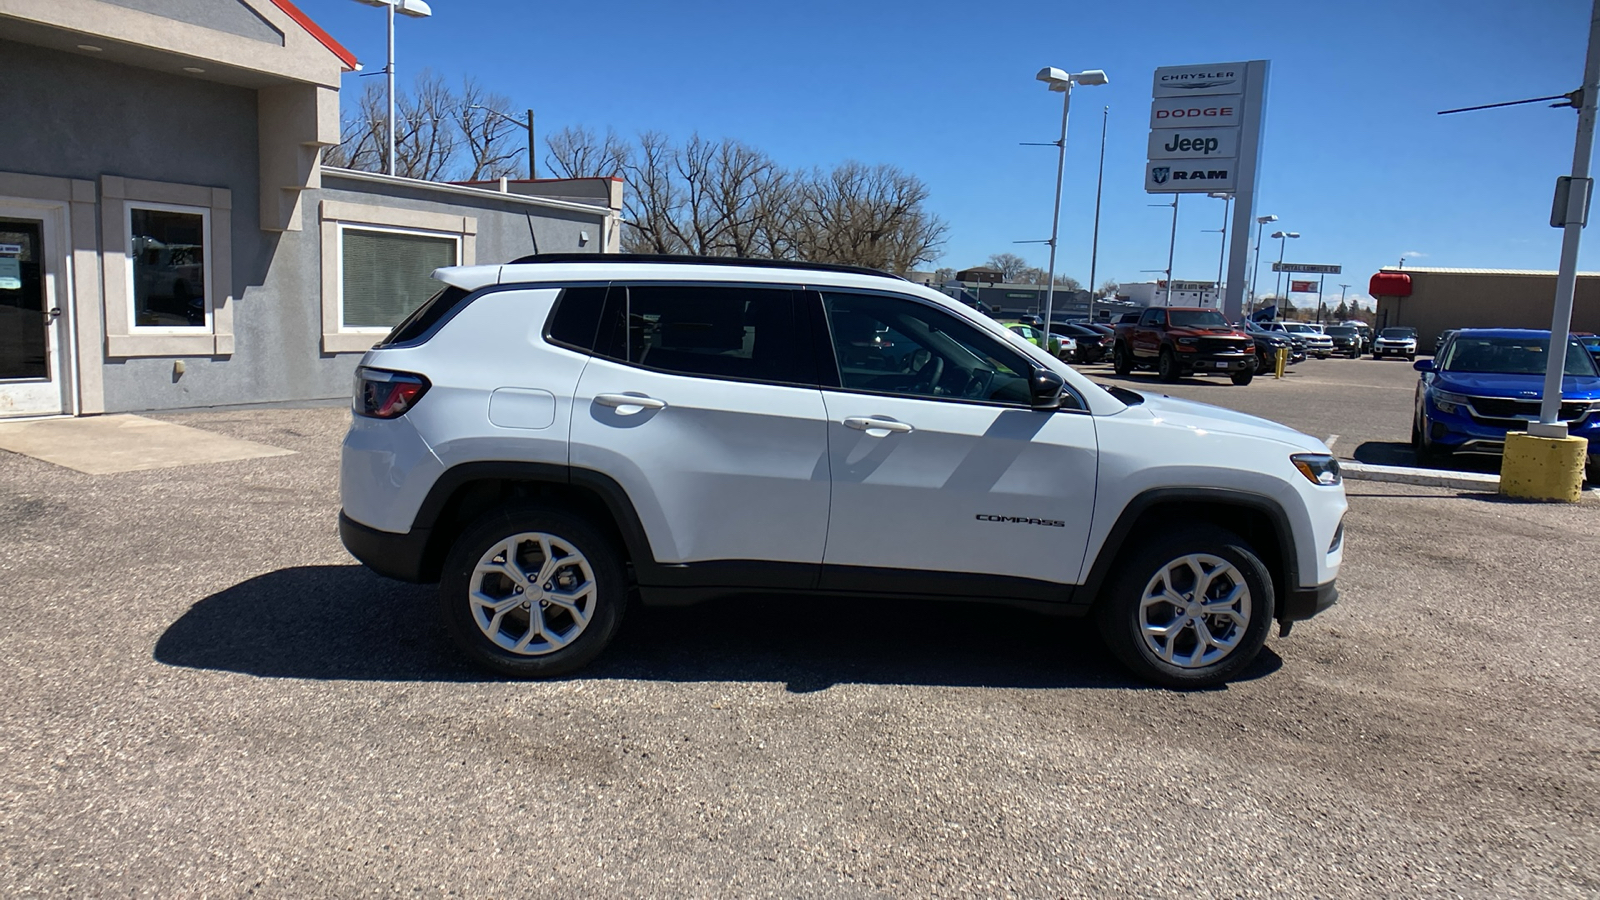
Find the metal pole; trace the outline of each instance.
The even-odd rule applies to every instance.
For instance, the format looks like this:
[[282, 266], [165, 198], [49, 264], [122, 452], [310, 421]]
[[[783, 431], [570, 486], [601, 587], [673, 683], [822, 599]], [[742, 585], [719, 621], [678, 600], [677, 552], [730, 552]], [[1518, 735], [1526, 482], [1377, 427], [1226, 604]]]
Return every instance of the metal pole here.
[[1063, 109], [1060, 137], [1058, 143], [1058, 168], [1054, 200], [1047, 279], [1047, 292], [1044, 314], [1044, 336], [1040, 347], [1047, 353], [1053, 307], [1054, 280], [1061, 196], [1064, 167], [1068, 120], [1072, 83], [1069, 78], [1064, 92]]
[[1250, 297], [1247, 306], [1249, 310], [1253, 312], [1257, 291], [1257, 284], [1259, 275], [1260, 255], [1264, 222], [1258, 222], [1258, 235], [1256, 245], [1255, 263], [1250, 282]]
[[1095, 301], [1097, 293], [1096, 279], [1097, 273], [1098, 233], [1100, 217], [1106, 138], [1106, 127], [1108, 119], [1109, 106], [1105, 106], [1103, 110], [1102, 129], [1102, 138], [1100, 152], [1099, 173], [1097, 177], [1097, 188], [1091, 257], [1091, 275], [1089, 286], [1088, 321], [1092, 323], [1095, 319]]
[[1323, 299], [1323, 294], [1325, 274], [1319, 274], [1318, 289], [1318, 299], [1317, 316], [1316, 320], [1319, 325], [1322, 321]]
[[1577, 261], [1583, 226], [1576, 220], [1587, 191], [1586, 181], [1590, 173], [1596, 118], [1597, 96], [1600, 92], [1600, 0], [1596, 0], [1592, 10], [1582, 93], [1582, 101], [1575, 142], [1568, 205], [1568, 220], [1563, 229], [1563, 239], [1552, 320], [1550, 344], [1537, 432], [1543, 437], [1565, 437], [1568, 428], [1558, 420], [1575, 287]]
[[1275, 290], [1278, 295], [1279, 300], [1284, 299], [1283, 290], [1283, 277], [1284, 273], [1281, 270], [1286, 247], [1287, 235], [1280, 239], [1280, 258], [1278, 262], [1280, 270], [1277, 274], [1276, 286]]
[[1219, 309], [1223, 304], [1223, 276], [1228, 246], [1227, 237], [1229, 213], [1232, 202], [1232, 194], [1223, 198], [1225, 203], [1224, 216], [1221, 231], [1221, 247], [1219, 251], [1219, 266], [1216, 287], [1216, 292]]
[[395, 157], [396, 153], [395, 138], [395, 4], [399, 0], [391, 0], [386, 6], [388, 38], [388, 54], [386, 66], [388, 112], [387, 139], [388, 150], [386, 164], [386, 174], [395, 175]]
[[528, 181], [533, 181], [534, 178], [539, 178], [539, 172], [538, 168], [534, 168], [533, 161], [534, 153], [538, 144], [533, 144], [533, 109], [528, 110]]
[[1169, 242], [1169, 258], [1166, 270], [1166, 287], [1165, 306], [1171, 307], [1171, 300], [1173, 275], [1172, 273], [1178, 217], [1178, 202], [1181, 195], [1174, 192], [1172, 205], [1173, 209], [1171, 236]]

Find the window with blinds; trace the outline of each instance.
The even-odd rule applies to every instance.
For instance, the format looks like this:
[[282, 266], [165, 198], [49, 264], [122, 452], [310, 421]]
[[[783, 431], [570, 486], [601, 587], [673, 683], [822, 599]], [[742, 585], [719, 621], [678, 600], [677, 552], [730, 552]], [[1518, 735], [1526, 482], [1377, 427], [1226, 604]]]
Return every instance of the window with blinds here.
[[440, 286], [430, 275], [436, 268], [458, 265], [458, 242], [455, 238], [418, 234], [345, 228], [342, 234], [342, 328], [392, 328], [437, 292]]

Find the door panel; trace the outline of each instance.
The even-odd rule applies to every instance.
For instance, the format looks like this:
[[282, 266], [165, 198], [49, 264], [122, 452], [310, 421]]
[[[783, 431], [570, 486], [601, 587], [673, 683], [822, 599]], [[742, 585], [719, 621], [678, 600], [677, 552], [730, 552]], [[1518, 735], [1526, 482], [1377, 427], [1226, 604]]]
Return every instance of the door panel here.
[[997, 337], [949, 311], [910, 297], [830, 291], [821, 294], [840, 387], [822, 390], [828, 417], [828, 447], [833, 486], [822, 584], [826, 587], [853, 588], [862, 574], [860, 567], [989, 575], [1073, 583], [1079, 579], [1092, 515], [1097, 462], [1094, 418], [1084, 412], [1029, 409], [1028, 381], [1034, 364]]
[[[1013, 409], [951, 402], [823, 391], [828, 413], [833, 494], [823, 585], [846, 587], [848, 578], [830, 567], [855, 566], [980, 573], [1074, 583], [1080, 579], [1094, 499], [1096, 447], [1092, 415]], [[843, 422], [854, 417], [881, 417], [912, 427], [910, 432], [856, 430]]]
[[[595, 356], [581, 375], [573, 407], [571, 465], [603, 471], [619, 481], [638, 510], [657, 562], [668, 563], [743, 560], [820, 564], [826, 535], [829, 494], [826, 414], [805, 337], [810, 331], [794, 316], [794, 291], [675, 285], [611, 290]], [[812, 385], [766, 383], [767, 377], [775, 381], [812, 381]]]

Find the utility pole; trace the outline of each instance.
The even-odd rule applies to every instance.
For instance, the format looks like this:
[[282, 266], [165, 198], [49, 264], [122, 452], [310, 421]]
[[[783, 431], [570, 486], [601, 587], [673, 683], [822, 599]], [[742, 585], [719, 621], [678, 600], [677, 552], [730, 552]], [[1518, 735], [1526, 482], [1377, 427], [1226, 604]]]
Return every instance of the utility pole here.
[[[1345, 306], [1346, 290], [1350, 285], [1341, 283], [1339, 286], [1341, 287], [1341, 295], [1340, 306]], [[1347, 313], [1347, 317], [1351, 319], [1355, 319], [1359, 317], [1349, 315], [1349, 310], [1346, 306]]]
[[1557, 183], [1567, 188], [1566, 213], [1551, 330], [1550, 343], [1539, 422], [1529, 426], [1528, 433], [1546, 437], [1566, 437], [1569, 429], [1558, 419], [1575, 289], [1578, 254], [1592, 183], [1589, 179], [1596, 121], [1597, 96], [1600, 92], [1600, 0], [1596, 0], [1592, 10], [1586, 61], [1581, 92], [1581, 103], [1570, 179]]

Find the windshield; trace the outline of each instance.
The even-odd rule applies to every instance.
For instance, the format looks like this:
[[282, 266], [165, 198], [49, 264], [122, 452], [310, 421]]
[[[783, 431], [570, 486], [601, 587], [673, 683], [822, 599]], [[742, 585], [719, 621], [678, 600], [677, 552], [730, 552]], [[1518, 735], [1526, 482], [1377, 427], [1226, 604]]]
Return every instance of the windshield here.
[[1228, 327], [1227, 321], [1219, 312], [1212, 310], [1173, 310], [1169, 312], [1170, 327], [1189, 328], [1216, 327]]
[[[1542, 375], [1545, 371], [1548, 359], [1549, 338], [1465, 337], [1458, 336], [1447, 350], [1439, 369], [1449, 372], [1522, 375]], [[1564, 374], [1570, 376], [1595, 376], [1597, 372], [1593, 359], [1577, 341], [1569, 341]]]
[[1315, 330], [1306, 325], [1299, 323], [1284, 323], [1283, 328], [1287, 331], [1299, 334], [1316, 333]]
[[1391, 327], [1383, 330], [1380, 334], [1380, 338], [1395, 339], [1407, 339], [1414, 338], [1416, 334], [1415, 329], [1408, 327]]
[[1332, 336], [1338, 336], [1348, 337], [1356, 335], [1356, 329], [1348, 326], [1330, 326], [1325, 329], [1325, 333]]

